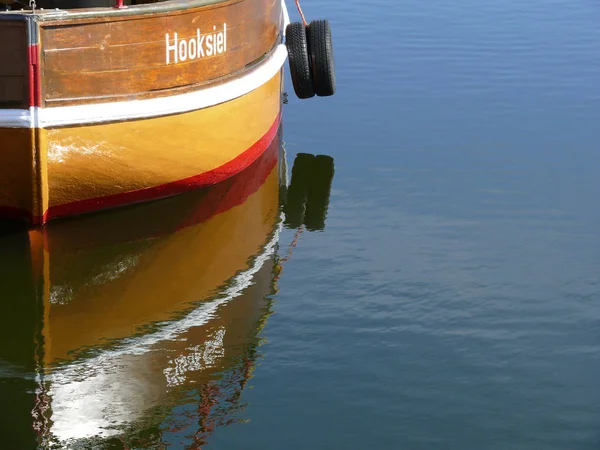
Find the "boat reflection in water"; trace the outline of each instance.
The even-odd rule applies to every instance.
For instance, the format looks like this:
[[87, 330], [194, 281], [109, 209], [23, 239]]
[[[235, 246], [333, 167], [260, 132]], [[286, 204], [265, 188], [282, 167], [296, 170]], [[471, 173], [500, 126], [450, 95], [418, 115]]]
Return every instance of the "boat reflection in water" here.
[[[215, 427], [244, 419], [241, 393], [253, 370], [260, 342], [259, 333], [271, 311], [271, 301], [279, 271], [277, 248], [281, 226], [323, 229], [334, 162], [321, 156], [317, 165], [312, 155], [298, 155], [289, 188], [279, 133], [267, 151], [245, 171], [211, 188], [134, 207], [55, 222], [39, 229], [3, 231], [0, 238], [0, 393], [4, 406], [0, 423], [1, 448], [163, 448], [172, 444], [178, 448], [199, 448]], [[320, 182], [308, 183], [317, 174]], [[287, 208], [289, 219], [281, 220]]]

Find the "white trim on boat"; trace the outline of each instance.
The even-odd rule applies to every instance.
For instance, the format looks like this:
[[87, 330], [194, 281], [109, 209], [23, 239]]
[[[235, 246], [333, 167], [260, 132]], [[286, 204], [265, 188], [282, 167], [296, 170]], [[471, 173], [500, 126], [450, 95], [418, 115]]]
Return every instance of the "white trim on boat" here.
[[25, 109], [0, 110], [0, 127], [23, 128], [41, 128], [131, 120], [183, 113], [205, 108], [229, 101], [242, 96], [258, 88], [274, 77], [284, 64], [287, 57], [287, 50], [285, 44], [279, 44], [272, 54], [245, 75], [234, 80], [215, 86], [188, 93], [152, 99], [47, 108], [33, 107]]
[[29, 128], [31, 125], [31, 119], [33, 115], [33, 111], [34, 107], [29, 109], [0, 109], [0, 127], [17, 128]]

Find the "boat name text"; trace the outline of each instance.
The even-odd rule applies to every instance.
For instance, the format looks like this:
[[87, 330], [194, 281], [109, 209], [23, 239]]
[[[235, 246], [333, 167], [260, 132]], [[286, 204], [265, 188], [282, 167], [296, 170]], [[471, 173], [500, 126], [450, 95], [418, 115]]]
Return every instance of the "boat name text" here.
[[173, 64], [189, 60], [199, 59], [208, 56], [218, 55], [227, 52], [227, 27], [225, 22], [221, 30], [217, 31], [217, 27], [213, 25], [213, 29], [211, 33], [202, 34], [200, 28], [197, 28], [195, 36], [188, 39], [178, 39], [178, 32], [174, 32], [172, 38], [168, 32], [165, 37], [166, 47], [166, 64]]

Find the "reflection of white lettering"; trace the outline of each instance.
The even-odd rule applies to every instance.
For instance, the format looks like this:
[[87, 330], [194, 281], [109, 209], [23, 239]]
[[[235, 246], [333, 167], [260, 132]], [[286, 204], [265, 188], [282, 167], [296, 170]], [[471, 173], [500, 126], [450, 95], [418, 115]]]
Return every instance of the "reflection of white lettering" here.
[[212, 33], [206, 34], [202, 34], [199, 27], [196, 31], [196, 36], [188, 39], [178, 39], [178, 32], [174, 32], [172, 40], [168, 32], [165, 36], [166, 64], [176, 63], [201, 58], [207, 56], [219, 55], [227, 51], [227, 26], [224, 22], [222, 30], [217, 31], [217, 27], [214, 25]]

